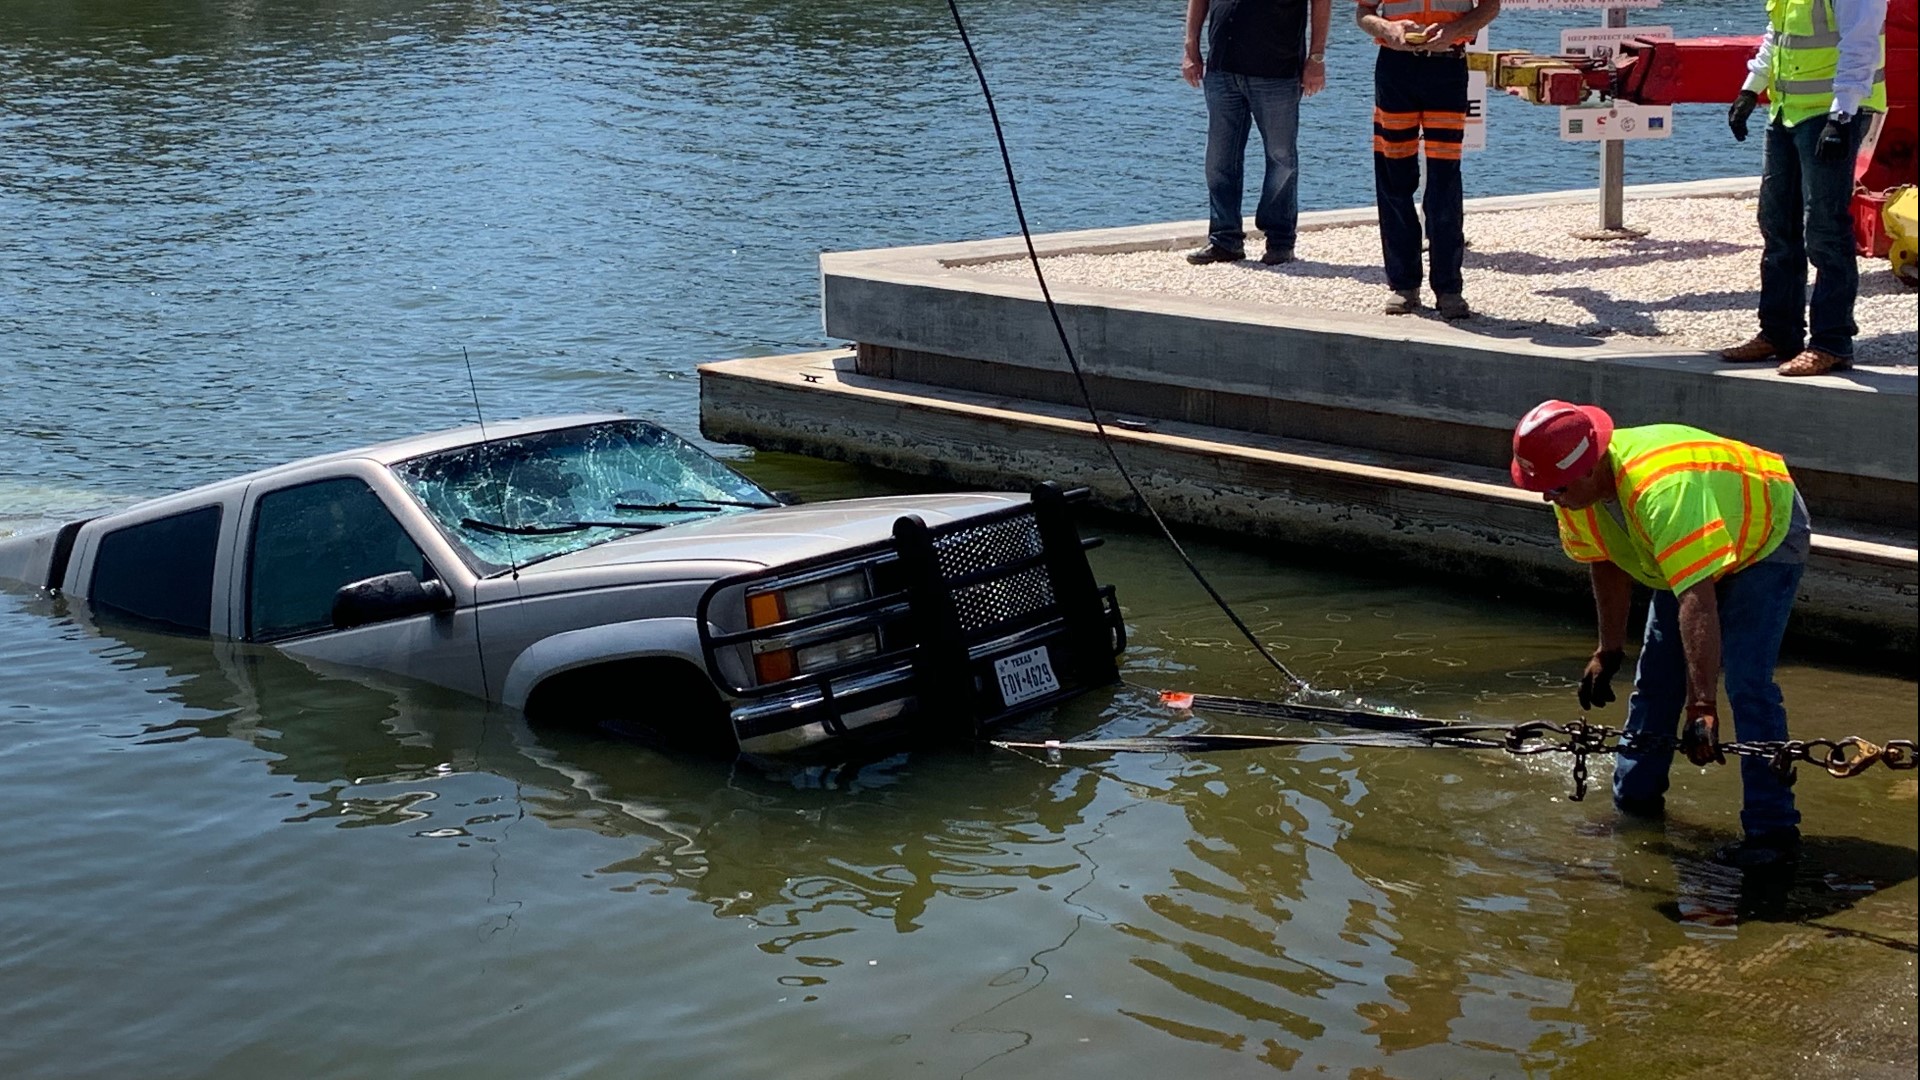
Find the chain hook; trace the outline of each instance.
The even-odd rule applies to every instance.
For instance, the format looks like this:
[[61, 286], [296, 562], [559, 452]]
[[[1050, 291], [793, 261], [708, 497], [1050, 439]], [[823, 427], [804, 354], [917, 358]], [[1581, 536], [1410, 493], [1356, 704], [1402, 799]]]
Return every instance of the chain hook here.
[[[1882, 759], [1884, 752], [1882, 747], [1859, 737], [1847, 737], [1834, 744], [1825, 761], [1821, 763], [1828, 773], [1837, 778], [1850, 778], [1858, 775]], [[1847, 753], [1849, 747], [1855, 752], [1849, 759]]]

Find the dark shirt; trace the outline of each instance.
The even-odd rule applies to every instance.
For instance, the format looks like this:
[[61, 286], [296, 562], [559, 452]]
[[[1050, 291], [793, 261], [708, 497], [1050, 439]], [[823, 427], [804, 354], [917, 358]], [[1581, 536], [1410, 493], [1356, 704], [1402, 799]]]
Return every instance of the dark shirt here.
[[1210, 0], [1208, 69], [1248, 76], [1296, 78], [1302, 75], [1306, 44], [1309, 0]]

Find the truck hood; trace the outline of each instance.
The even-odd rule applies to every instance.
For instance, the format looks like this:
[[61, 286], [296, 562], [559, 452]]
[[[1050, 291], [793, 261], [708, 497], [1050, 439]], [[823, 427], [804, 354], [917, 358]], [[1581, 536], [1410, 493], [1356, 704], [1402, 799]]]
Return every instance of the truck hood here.
[[1026, 495], [1001, 493], [953, 493], [844, 500], [719, 515], [603, 543], [578, 552], [545, 560], [522, 569], [523, 577], [619, 566], [683, 562], [730, 562], [761, 568], [796, 562], [891, 538], [894, 520], [906, 514], [918, 515], [929, 525], [937, 525], [1028, 502]]

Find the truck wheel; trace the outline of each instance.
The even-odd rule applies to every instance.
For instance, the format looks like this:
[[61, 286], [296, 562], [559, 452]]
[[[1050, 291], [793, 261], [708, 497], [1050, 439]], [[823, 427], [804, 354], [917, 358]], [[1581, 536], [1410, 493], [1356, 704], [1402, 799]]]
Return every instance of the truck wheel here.
[[738, 751], [725, 706], [703, 672], [680, 660], [656, 659], [619, 661], [560, 673], [539, 684], [530, 696], [525, 711], [529, 721], [536, 725], [591, 729], [670, 748], [707, 755], [730, 756]]

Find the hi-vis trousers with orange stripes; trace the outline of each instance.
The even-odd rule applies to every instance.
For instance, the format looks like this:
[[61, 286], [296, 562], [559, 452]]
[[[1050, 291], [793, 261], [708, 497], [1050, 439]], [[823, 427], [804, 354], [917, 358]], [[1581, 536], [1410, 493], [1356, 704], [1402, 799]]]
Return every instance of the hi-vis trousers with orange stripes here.
[[1390, 289], [1416, 290], [1422, 281], [1420, 220], [1412, 198], [1422, 182], [1417, 157], [1424, 136], [1426, 161], [1425, 193], [1422, 202], [1431, 266], [1431, 286], [1436, 293], [1461, 293], [1464, 248], [1461, 155], [1467, 104], [1467, 65], [1460, 54], [1406, 52], [1379, 47], [1375, 73], [1374, 158], [1377, 206], [1384, 262]]

